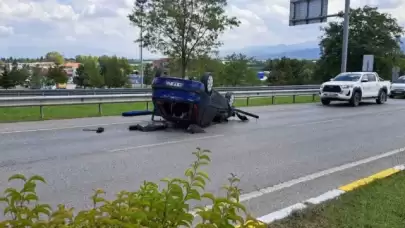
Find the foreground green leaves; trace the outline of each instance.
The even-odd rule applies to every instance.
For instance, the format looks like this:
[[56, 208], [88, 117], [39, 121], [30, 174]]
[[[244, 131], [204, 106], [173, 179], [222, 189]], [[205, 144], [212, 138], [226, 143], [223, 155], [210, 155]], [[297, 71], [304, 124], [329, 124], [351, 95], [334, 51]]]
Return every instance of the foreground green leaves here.
[[[243, 227], [267, 227], [250, 217], [245, 208], [239, 201], [240, 191], [237, 186], [239, 179], [233, 175], [229, 178], [229, 184], [223, 187], [226, 193], [224, 197], [217, 197], [210, 193], [204, 191], [206, 184], [209, 180], [209, 175], [200, 169], [203, 165], [208, 165], [210, 161], [209, 155], [210, 151], [198, 149], [192, 153], [196, 156], [196, 160], [185, 172], [185, 178], [162, 179], [166, 186], [160, 190], [158, 184], [145, 181], [138, 191], [133, 192], [123, 191], [119, 192], [114, 200], [108, 200], [102, 197], [106, 193], [101, 189], [97, 189], [92, 197], [93, 209], [75, 212], [73, 208], [68, 208], [61, 204], [55, 209], [46, 204], [41, 204], [36, 193], [37, 182], [47, 183], [39, 176], [26, 177], [20, 174], [13, 175], [8, 181], [22, 181], [23, 185], [20, 190], [8, 187], [4, 192], [4, 196], [0, 198], [0, 202], [6, 205], [4, 212], [8, 219], [0, 223], [0, 227], [25, 227], [40, 228], [73, 227], [77, 228], [92, 227], [110, 227], [119, 228], [124, 227], [137, 228], [146, 227], [150, 228], [177, 227], [193, 227], [204, 228], [219, 227], [224, 228], [239, 225]], [[189, 201], [201, 201], [208, 199], [212, 206], [208, 207], [198, 206], [192, 209]]]

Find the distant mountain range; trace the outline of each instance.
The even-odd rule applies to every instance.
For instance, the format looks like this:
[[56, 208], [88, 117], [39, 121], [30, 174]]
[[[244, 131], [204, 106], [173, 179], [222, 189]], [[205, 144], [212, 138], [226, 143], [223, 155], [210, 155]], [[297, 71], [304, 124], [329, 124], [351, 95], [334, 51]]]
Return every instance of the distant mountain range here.
[[[261, 59], [266, 60], [264, 59], [280, 58], [284, 57], [300, 59], [318, 59], [320, 56], [320, 49], [317, 42], [306, 42], [304, 43], [289, 45], [284, 45], [262, 46], [257, 46], [244, 48], [234, 52], [240, 52], [250, 57], [253, 57], [257, 59]], [[405, 52], [405, 38], [402, 39], [403, 44], [401, 46], [402, 51]], [[225, 55], [231, 52], [228, 51]]]
[[[286, 44], [263, 46], [250, 46], [240, 49], [221, 51], [221, 57], [224, 57], [232, 52], [241, 53], [251, 57], [264, 60], [274, 58], [279, 58], [284, 57], [300, 59], [318, 59], [320, 56], [320, 50], [317, 41], [311, 41], [297, 44], [285, 45]], [[101, 48], [86, 46], [65, 45], [61, 48], [56, 46], [41, 46], [19, 45], [17, 46], [9, 46], [0, 48], [0, 57], [9, 57], [7, 56], [21, 57], [36, 58], [50, 51], [57, 50], [67, 57], [73, 57], [79, 54], [87, 55], [88, 54], [99, 56], [104, 55], [111, 55], [118, 54], [113, 51], [106, 48]], [[158, 59], [158, 56], [154, 57], [149, 56], [148, 59]], [[402, 44], [402, 49], [405, 53], [405, 44]], [[401, 42], [405, 43], [405, 38], [403, 38]], [[5, 56], [1, 56], [2, 53]], [[77, 51], [80, 50], [80, 53]]]

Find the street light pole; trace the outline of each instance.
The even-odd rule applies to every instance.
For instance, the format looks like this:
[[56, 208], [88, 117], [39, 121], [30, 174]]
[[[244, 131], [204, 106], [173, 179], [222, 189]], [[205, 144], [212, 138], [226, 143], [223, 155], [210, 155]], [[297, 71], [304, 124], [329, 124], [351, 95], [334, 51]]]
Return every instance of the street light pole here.
[[347, 61], [348, 49], [349, 31], [349, 27], [350, 9], [350, 0], [345, 0], [344, 22], [343, 29], [343, 38], [342, 51], [341, 68], [341, 72], [346, 72], [347, 70]]

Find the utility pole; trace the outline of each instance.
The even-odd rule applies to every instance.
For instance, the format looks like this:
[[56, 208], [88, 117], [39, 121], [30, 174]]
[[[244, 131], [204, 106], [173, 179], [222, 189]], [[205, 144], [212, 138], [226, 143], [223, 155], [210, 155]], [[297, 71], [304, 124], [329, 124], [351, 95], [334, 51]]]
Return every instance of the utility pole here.
[[[141, 21], [140, 30], [140, 46], [139, 44], [140, 52], [140, 68], [141, 84], [141, 88], [143, 88], [144, 80], [144, 76], [143, 59], [143, 21]], [[145, 4], [147, 0], [136, 0], [136, 2], [139, 6], [142, 13], [143, 15], [144, 11], [144, 4]]]
[[141, 88], [143, 88], [144, 82], [144, 77], [143, 60], [143, 26], [141, 23], [140, 30], [140, 47], [139, 45], [140, 51], [140, 69], [139, 73], [140, 71], [141, 81]]
[[344, 20], [343, 31], [343, 37], [342, 52], [341, 67], [341, 71], [342, 73], [347, 71], [347, 62], [348, 48], [349, 32], [349, 28], [350, 8], [350, 0], [345, 0]]

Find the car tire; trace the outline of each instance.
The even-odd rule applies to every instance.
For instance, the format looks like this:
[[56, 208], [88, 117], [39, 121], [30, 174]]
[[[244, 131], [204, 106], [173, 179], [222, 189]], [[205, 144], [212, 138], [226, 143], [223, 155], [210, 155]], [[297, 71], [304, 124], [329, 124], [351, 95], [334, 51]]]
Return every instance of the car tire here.
[[384, 90], [380, 90], [379, 95], [378, 93], [378, 98], [376, 99], [376, 103], [378, 104], [382, 104], [386, 102], [387, 100], [387, 95], [385, 91]]
[[204, 85], [205, 92], [210, 95], [211, 95], [213, 87], [213, 78], [211, 74], [212, 73], [206, 73], [201, 77], [201, 81]]
[[359, 106], [361, 99], [361, 93], [357, 91], [355, 91], [352, 96], [349, 102], [351, 106], [355, 107]]
[[324, 105], [328, 105], [332, 102], [328, 99], [321, 99], [321, 103]]
[[226, 100], [227, 100], [230, 107], [234, 107], [233, 106], [235, 100], [235, 97], [233, 93], [231, 92], [227, 92], [225, 95]]

